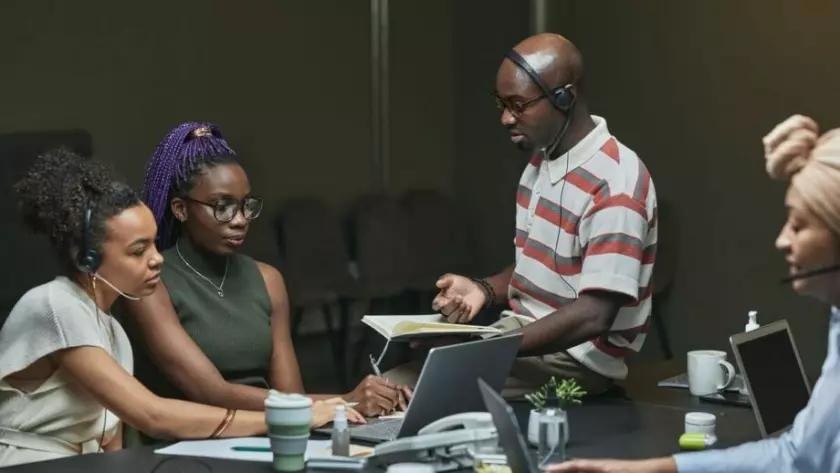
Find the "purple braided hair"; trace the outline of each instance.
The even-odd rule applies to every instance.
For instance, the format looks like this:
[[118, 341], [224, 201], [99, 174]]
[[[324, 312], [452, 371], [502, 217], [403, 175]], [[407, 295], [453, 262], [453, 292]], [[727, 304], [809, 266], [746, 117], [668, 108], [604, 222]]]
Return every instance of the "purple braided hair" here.
[[176, 127], [159, 143], [147, 166], [143, 192], [143, 200], [153, 213], [158, 227], [156, 243], [160, 251], [170, 248], [178, 237], [179, 223], [172, 213], [170, 205], [172, 198], [183, 195], [190, 190], [196, 177], [208, 169], [220, 164], [234, 162], [235, 152], [227, 143], [216, 125], [208, 122], [187, 122]]

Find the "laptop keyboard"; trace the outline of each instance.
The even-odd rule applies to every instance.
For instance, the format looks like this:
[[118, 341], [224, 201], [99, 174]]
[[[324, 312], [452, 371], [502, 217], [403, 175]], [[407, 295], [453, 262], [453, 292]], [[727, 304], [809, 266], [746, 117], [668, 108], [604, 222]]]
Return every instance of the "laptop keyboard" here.
[[388, 441], [396, 439], [403, 422], [403, 419], [394, 419], [385, 421], [353, 427], [350, 430], [351, 437], [355, 436], [361, 438], [377, 439], [380, 440]]
[[[688, 389], [689, 386], [687, 373], [683, 373], [663, 380], [657, 383], [657, 387], [681, 388]], [[725, 391], [732, 392], [740, 392], [745, 394], [746, 390], [743, 381], [743, 379], [740, 374], [736, 374], [735, 380], [733, 382]]]

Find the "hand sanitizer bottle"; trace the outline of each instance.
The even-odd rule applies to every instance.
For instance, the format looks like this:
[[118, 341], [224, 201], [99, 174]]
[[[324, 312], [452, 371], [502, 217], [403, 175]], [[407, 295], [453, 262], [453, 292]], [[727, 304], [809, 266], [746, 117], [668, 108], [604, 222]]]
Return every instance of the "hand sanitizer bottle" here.
[[757, 311], [752, 310], [748, 314], [748, 322], [745, 327], [745, 333], [759, 328], [761, 326], [757, 322]]
[[344, 405], [337, 405], [336, 408], [331, 437], [332, 443], [332, 456], [349, 456], [350, 436]]

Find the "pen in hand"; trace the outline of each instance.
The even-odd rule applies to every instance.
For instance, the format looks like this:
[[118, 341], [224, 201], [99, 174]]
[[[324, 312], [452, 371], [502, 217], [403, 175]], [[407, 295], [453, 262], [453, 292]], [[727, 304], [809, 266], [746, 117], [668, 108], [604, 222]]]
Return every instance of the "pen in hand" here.
[[382, 378], [382, 374], [379, 368], [373, 355], [369, 355], [371, 366], [375, 375]]
[[[382, 374], [376, 362], [375, 357], [371, 354], [369, 357], [372, 369], [374, 373], [377, 377], [382, 377]], [[403, 395], [400, 387], [394, 386], [399, 393], [398, 395], [402, 398]], [[392, 407], [391, 413], [396, 412], [399, 406], [399, 404]]]

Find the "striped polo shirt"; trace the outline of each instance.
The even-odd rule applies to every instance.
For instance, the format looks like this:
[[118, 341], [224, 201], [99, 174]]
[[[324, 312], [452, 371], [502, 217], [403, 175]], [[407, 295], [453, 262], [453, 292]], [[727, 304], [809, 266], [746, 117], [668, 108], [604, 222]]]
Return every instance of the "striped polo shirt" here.
[[522, 175], [517, 192], [515, 251], [515, 268], [508, 291], [510, 308], [515, 314], [537, 320], [574, 301], [579, 294], [591, 290], [603, 290], [629, 295], [634, 301], [621, 308], [609, 332], [567, 350], [569, 354], [589, 369], [613, 379], [625, 379], [627, 372], [624, 357], [641, 349], [648, 328], [652, 302], [650, 283], [656, 253], [657, 231], [657, 205], [653, 181], [646, 167], [636, 154], [611, 135], [603, 118], [592, 116], [597, 126], [566, 154], [550, 161], [538, 155], [531, 159]]

